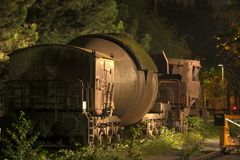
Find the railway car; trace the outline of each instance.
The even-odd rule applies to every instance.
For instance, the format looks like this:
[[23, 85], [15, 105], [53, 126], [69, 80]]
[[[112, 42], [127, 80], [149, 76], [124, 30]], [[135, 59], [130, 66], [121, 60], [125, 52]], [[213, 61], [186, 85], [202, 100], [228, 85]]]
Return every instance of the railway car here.
[[[152, 126], [166, 126], [170, 128], [174, 128], [181, 132], [187, 132], [187, 127], [184, 122], [187, 116], [199, 116], [199, 109], [196, 103], [199, 96], [200, 90], [200, 84], [198, 76], [201, 66], [200, 61], [194, 60], [180, 59], [172, 58], [168, 58], [167, 59], [165, 55], [161, 56], [166, 58], [159, 58], [158, 55], [153, 55], [152, 57], [158, 69], [158, 80], [159, 86], [158, 91], [158, 95], [154, 104], [154, 105], [148, 114], [146, 114], [144, 118], [157, 119], [158, 125], [154, 122]], [[150, 129], [150, 134], [158, 129]], [[162, 64], [168, 65], [165, 67]], [[161, 68], [166, 68], [164, 70]], [[165, 59], [165, 64], [164, 61], [163, 59]], [[155, 128], [151, 127], [149, 128]]]
[[[61, 145], [77, 143], [92, 145], [96, 143], [110, 143], [113, 141], [119, 141], [121, 132], [122, 126], [129, 126], [138, 123], [146, 124], [145, 130], [148, 135], [158, 134], [159, 127], [163, 125], [167, 125], [173, 116], [173, 127], [183, 126], [183, 119], [189, 114], [189, 110], [196, 100], [198, 92], [195, 94], [189, 90], [193, 89], [190, 84], [197, 84], [195, 90], [198, 86], [200, 81], [191, 79], [196, 76], [200, 67], [200, 63], [193, 63], [190, 61], [170, 60], [171, 63], [166, 63], [168, 69], [169, 66], [171, 72], [160, 73], [153, 59], [129, 36], [125, 34], [109, 34], [107, 35], [85, 35], [72, 40], [67, 45], [59, 45], [55, 44], [47, 45], [40, 45], [17, 50], [13, 52], [9, 55], [9, 79], [6, 84], [4, 91], [4, 107], [5, 113], [1, 118], [1, 126], [2, 128], [15, 117], [10, 115], [21, 110], [25, 112], [28, 118], [33, 122], [33, 130], [40, 133], [39, 140], [43, 145]], [[169, 92], [162, 92], [164, 88]], [[176, 80], [171, 77], [178, 77]], [[176, 101], [175, 97], [179, 97]], [[184, 113], [184, 117], [180, 116]]]

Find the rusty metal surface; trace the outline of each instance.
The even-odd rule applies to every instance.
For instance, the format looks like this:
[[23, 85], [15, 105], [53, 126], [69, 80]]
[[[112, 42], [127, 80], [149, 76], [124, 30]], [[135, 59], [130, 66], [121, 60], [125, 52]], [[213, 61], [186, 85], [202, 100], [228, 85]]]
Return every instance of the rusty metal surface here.
[[114, 61], [115, 60], [102, 58], [100, 57], [101, 58], [96, 58], [96, 69], [95, 80], [96, 78], [95, 85], [95, 113], [98, 115], [102, 115], [103, 111], [104, 109], [105, 111], [105, 117], [106, 115], [106, 114], [111, 115], [112, 111], [114, 108], [113, 94], [114, 80]]
[[[81, 36], [74, 39], [69, 42], [70, 45], [79, 46], [85, 46], [89, 44], [89, 39], [92, 43], [95, 39], [99, 39], [111, 42], [115, 44], [127, 53], [135, 64], [138, 70], [147, 70], [149, 69], [155, 71], [153, 72], [157, 72], [157, 68], [151, 57], [146, 52], [134, 39], [131, 35], [127, 34], [117, 33], [114, 33], [110, 34], [103, 34], [85, 35]], [[104, 51], [108, 50], [110, 52], [102, 52], [108, 55], [112, 53], [116, 56], [115, 50], [111, 50], [114, 48], [107, 48], [111, 46], [105, 44], [107, 46], [102, 46], [99, 48], [105, 48]], [[98, 45], [100, 45], [104, 43], [98, 43]], [[102, 50], [97, 50], [100, 51]]]
[[[75, 40], [73, 40], [70, 44], [85, 48], [92, 49], [99, 51], [108, 55], [114, 58], [115, 62], [115, 71], [114, 95], [115, 109], [114, 113], [119, 116], [124, 124], [132, 124], [140, 120], [151, 108], [154, 102], [157, 93], [158, 85], [157, 75], [155, 72], [154, 68], [150, 67], [152, 65], [145, 65], [149, 62], [144, 62], [144, 65], [142, 60], [138, 59], [138, 56], [135, 56], [135, 59], [133, 59], [131, 53], [127, 52], [122, 46], [108, 39], [97, 36], [96, 37], [92, 36], [88, 37], [84, 36], [83, 37], [79, 37]], [[140, 70], [138, 64], [146, 70]], [[153, 64], [151, 58], [149, 63]], [[143, 56], [148, 56], [147, 54]]]
[[9, 80], [69, 80], [80, 79], [84, 81], [89, 83], [89, 85], [94, 85], [94, 55], [88, 53], [88, 52], [75, 48], [67, 46], [61, 45], [42, 45], [40, 46], [31, 47], [19, 50], [18, 50], [10, 54], [9, 67]]
[[[178, 74], [182, 76], [181, 82], [186, 83], [186, 92], [189, 93], [189, 96], [194, 99], [197, 99], [199, 95], [200, 91], [200, 86], [199, 77], [199, 71], [201, 67], [200, 63], [201, 62], [196, 60], [178, 59], [171, 59], [170, 57], [169, 61], [170, 69], [171, 74]], [[188, 103], [191, 104], [191, 102]]]
[[[93, 91], [93, 95], [95, 95], [92, 100], [91, 104], [96, 104], [90, 107], [94, 114], [101, 115], [103, 109], [108, 108], [111, 110], [114, 106], [112, 95], [113, 86], [114, 80], [114, 60], [110, 57], [96, 51], [88, 50], [65, 45], [41, 45], [39, 46], [31, 47], [19, 50], [16, 51], [10, 54], [10, 70], [9, 68], [10, 76], [10, 80], [14, 80], [41, 81], [42, 84], [45, 80], [46, 87], [50, 88], [51, 86], [49, 82], [52, 81], [75, 81], [80, 80], [87, 87], [91, 87]], [[41, 89], [40, 82], [38, 87], [40, 87], [39, 90]], [[30, 91], [32, 92], [32, 87]]]
[[[90, 88], [94, 88], [95, 84], [95, 54], [81, 49], [70, 46], [62, 45], [40, 45], [36, 46], [18, 50], [10, 54], [9, 67], [9, 81], [27, 81], [31, 83], [27, 83], [29, 90], [29, 95], [25, 95], [24, 94], [25, 98], [35, 96], [33, 92], [34, 90], [32, 84], [33, 82], [35, 88], [38, 87], [37, 93], [44, 89], [44, 87], [40, 88], [44, 82], [46, 88], [50, 89], [57, 81], [81, 81], [85, 89]], [[94, 95], [94, 89], [88, 91], [91, 96], [88, 105], [89, 108], [91, 108], [95, 102]], [[44, 101], [44, 97], [47, 96], [54, 98], [55, 97], [51, 90], [47, 94], [43, 92], [42, 99]], [[71, 94], [71, 96], [80, 96], [74, 92], [64, 93], [65, 94]], [[79, 102], [80, 103], [88, 101], [88, 99], [84, 96], [86, 99]], [[14, 85], [10, 87], [14, 89]], [[21, 87], [22, 83], [19, 83]], [[53, 86], [53, 92], [55, 90]], [[20, 91], [24, 93], [26, 91]]]

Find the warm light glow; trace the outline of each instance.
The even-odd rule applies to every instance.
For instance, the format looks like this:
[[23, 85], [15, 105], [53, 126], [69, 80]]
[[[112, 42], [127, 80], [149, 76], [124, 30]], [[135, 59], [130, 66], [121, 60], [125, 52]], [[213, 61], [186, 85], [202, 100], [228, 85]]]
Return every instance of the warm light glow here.
[[237, 106], [233, 106], [233, 110], [236, 111], [238, 109]]

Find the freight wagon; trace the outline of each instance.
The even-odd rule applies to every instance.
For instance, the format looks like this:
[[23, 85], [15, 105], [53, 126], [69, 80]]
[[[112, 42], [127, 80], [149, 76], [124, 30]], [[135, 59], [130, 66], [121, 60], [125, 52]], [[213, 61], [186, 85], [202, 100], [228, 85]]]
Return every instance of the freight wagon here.
[[5, 112], [1, 118], [1, 128], [8, 126], [17, 112], [24, 111], [28, 119], [32, 121], [34, 131], [40, 133], [38, 140], [45, 145], [61, 145], [79, 143], [92, 145], [98, 143], [110, 143], [114, 141], [119, 141], [121, 136], [123, 127], [125, 127], [140, 123], [144, 125], [144, 129], [147, 135], [150, 136], [157, 134], [161, 126], [168, 126], [183, 131], [187, 128], [183, 122], [198, 98], [200, 85], [198, 78], [199, 70], [201, 66], [199, 61], [194, 60], [172, 59], [167, 59], [164, 53], [150, 57], [129, 35], [123, 34], [108, 34], [106, 35], [85, 35], [72, 40], [67, 45], [52, 44], [35, 46], [17, 50], [9, 54], [9, 78], [4, 88], [4, 93], [2, 109]]

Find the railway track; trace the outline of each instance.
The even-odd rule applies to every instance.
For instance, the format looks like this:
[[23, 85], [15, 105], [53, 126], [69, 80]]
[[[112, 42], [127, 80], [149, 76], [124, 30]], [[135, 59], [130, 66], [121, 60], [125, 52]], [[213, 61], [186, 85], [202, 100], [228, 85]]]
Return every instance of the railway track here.
[[218, 160], [240, 160], [240, 155], [224, 155], [224, 156], [217, 159]]
[[216, 151], [212, 152], [202, 155], [198, 157], [191, 158], [191, 160], [212, 160], [222, 157], [224, 154], [220, 151]]
[[223, 152], [219, 151], [213, 151], [215, 152], [211, 152], [198, 157], [191, 158], [190, 160], [240, 160], [240, 155], [234, 154], [229, 155], [225, 155]]

